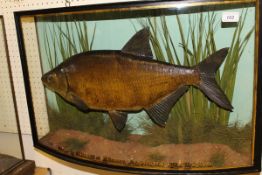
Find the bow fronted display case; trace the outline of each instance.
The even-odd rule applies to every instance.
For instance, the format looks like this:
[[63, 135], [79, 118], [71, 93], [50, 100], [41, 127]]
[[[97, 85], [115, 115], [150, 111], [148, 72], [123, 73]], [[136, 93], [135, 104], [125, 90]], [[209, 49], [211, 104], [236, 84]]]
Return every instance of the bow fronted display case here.
[[157, 1], [117, 3], [15, 12], [18, 38], [34, 143], [35, 147], [65, 160], [83, 165], [115, 171], [149, 174], [207, 173], [236, 174], [260, 171], [261, 103], [261, 79], [260, 37], [260, 2], [256, 0], [206, 0], [204, 1]]

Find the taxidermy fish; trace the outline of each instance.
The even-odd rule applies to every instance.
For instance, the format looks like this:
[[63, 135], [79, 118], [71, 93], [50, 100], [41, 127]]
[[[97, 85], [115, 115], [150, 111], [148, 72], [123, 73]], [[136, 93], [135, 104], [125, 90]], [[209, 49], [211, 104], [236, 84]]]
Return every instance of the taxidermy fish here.
[[153, 56], [149, 42], [149, 28], [144, 28], [136, 33], [121, 50], [102, 50], [85, 52], [72, 56], [49, 72], [43, 75], [42, 80], [43, 84], [48, 88], [61, 96], [67, 101], [75, 106], [79, 109], [85, 112], [92, 111], [100, 111], [107, 112], [111, 118], [116, 129], [120, 132], [124, 127], [127, 120], [127, 114], [145, 110], [152, 120], [157, 124], [164, 127], [165, 126], [170, 112], [172, 108], [182, 95], [188, 90], [190, 85], [198, 88], [212, 101], [222, 108], [231, 112], [233, 108], [228, 99], [216, 82], [215, 77], [216, 72], [224, 60], [228, 52], [228, 48], [224, 48], [211, 55], [194, 67], [190, 67], [178, 66], [155, 60], [153, 60]]

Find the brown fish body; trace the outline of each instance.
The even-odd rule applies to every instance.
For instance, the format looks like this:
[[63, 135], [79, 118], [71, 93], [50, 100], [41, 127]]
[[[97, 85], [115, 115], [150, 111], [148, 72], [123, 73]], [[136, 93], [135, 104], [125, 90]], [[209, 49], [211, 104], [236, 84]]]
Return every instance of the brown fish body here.
[[231, 111], [233, 108], [226, 96], [215, 81], [215, 73], [224, 60], [228, 52], [228, 48], [224, 48], [216, 52], [208, 57], [200, 63], [192, 68], [172, 65], [164, 62], [157, 61], [152, 59], [153, 55], [149, 43], [149, 29], [145, 28], [136, 33], [120, 51], [91, 51], [82, 53], [72, 56], [52, 70], [42, 76], [42, 80], [46, 87], [55, 92], [82, 111], [96, 110], [107, 112], [111, 118], [116, 129], [120, 131], [123, 129], [127, 120], [127, 112], [136, 112], [141, 110], [145, 110], [152, 120], [157, 124], [164, 127], [172, 108], [179, 99], [188, 89], [190, 85], [197, 87], [211, 100], [224, 109]]
[[134, 111], [149, 107], [178, 88], [185, 85], [193, 85], [199, 83], [199, 73], [194, 69], [183, 67], [176, 67], [176, 66], [151, 60], [146, 60], [141, 57], [135, 57], [134, 55], [123, 53], [120, 51], [94, 51], [80, 54], [68, 61], [67, 73], [68, 85], [69, 89], [83, 100], [88, 107], [92, 109], [109, 111], [111, 110], [130, 111]]

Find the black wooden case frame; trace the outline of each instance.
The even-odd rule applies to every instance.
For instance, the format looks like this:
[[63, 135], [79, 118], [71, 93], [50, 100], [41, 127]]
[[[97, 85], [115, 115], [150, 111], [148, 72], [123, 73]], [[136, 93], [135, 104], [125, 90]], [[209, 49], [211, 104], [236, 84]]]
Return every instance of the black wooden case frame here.
[[[135, 2], [118, 3], [95, 5], [81, 6], [49, 9], [15, 12], [14, 14], [16, 22], [19, 46], [22, 66], [23, 68], [24, 80], [32, 130], [34, 145], [37, 148], [62, 159], [75, 163], [92, 167], [115, 171], [145, 174], [226, 174], [239, 174], [253, 172], [259, 172], [261, 169], [261, 128], [262, 124], [261, 115], [261, 81], [258, 80], [261, 79], [261, 48], [261, 21], [260, 17], [261, 13], [261, 0], [256, 0], [245, 1], [243, 0], [237, 0], [235, 1], [157, 1]], [[191, 169], [188, 167], [184, 167], [181, 169], [164, 168], [158, 167], [160, 168], [131, 167], [107, 163], [103, 164], [103, 163], [90, 160], [84, 160], [77, 157], [66, 155], [43, 144], [40, 141], [38, 133], [35, 110], [33, 104], [32, 96], [26, 51], [23, 33], [22, 22], [21, 18], [29, 16], [37, 17], [46, 16], [50, 16], [58, 14], [69, 14], [76, 15], [82, 13], [97, 13], [92, 20], [101, 19], [107, 20], [108, 19], [118, 19], [120, 15], [123, 19], [133, 17], [137, 17], [136, 15], [142, 8], [143, 12], [138, 17], [144, 17], [149, 15], [153, 16], [157, 16], [162, 13], [166, 15], [171, 14], [177, 10], [181, 12], [178, 14], [188, 14], [187, 8], [191, 8], [192, 12], [201, 12], [212, 11], [212, 9], [217, 9], [216, 6], [220, 4], [219, 10], [232, 8], [226, 5], [232, 5], [235, 7], [241, 7], [241, 4], [250, 4], [256, 8], [255, 33], [255, 43], [256, 43], [254, 67], [255, 71], [254, 96], [253, 119], [253, 141], [252, 166], [219, 168], [207, 169], [209, 168]], [[108, 16], [99, 15], [100, 12], [108, 12]], [[122, 17], [121, 12], [127, 12]], [[183, 7], [186, 7], [184, 11]], [[162, 12], [163, 8], [165, 12]]]

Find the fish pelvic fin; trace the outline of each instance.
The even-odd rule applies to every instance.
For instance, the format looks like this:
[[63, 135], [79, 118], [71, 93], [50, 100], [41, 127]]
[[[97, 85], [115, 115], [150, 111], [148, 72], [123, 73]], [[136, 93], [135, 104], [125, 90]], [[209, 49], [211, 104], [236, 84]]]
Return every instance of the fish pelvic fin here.
[[226, 95], [217, 83], [215, 78], [216, 76], [216, 72], [219, 68], [225, 59], [228, 53], [229, 48], [224, 48], [220, 50], [211, 55], [196, 66], [196, 68], [200, 73], [200, 83], [198, 84], [198, 88], [211, 100], [216, 104], [222, 108], [224, 109], [232, 112], [233, 108], [233, 107], [230, 102]]
[[118, 132], [121, 132], [124, 128], [126, 124], [127, 120], [127, 113], [119, 111], [110, 111], [108, 112], [110, 117], [112, 121], [114, 126]]

